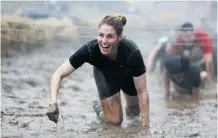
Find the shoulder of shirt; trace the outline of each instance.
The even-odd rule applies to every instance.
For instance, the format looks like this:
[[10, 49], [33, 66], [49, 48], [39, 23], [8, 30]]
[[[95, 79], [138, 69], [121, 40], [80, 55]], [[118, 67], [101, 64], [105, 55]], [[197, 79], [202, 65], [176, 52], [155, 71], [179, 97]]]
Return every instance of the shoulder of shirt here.
[[195, 28], [194, 30], [194, 34], [197, 35], [208, 35], [208, 33], [199, 28]]
[[134, 41], [126, 37], [124, 37], [119, 43], [120, 45], [124, 45], [125, 47], [126, 48], [133, 52], [137, 50], [138, 48], [138, 47]]
[[89, 41], [84, 45], [87, 45], [89, 47], [93, 47], [98, 46], [98, 44], [97, 39], [94, 39]]

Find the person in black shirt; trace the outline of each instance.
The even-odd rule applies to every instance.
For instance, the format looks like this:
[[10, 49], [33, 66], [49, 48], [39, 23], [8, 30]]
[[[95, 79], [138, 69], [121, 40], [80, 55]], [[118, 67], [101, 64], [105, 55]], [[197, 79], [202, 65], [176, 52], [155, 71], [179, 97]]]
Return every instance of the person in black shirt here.
[[75, 70], [82, 66], [85, 62], [93, 65], [94, 76], [100, 99], [100, 102], [94, 102], [94, 109], [97, 115], [102, 121], [118, 125], [122, 123], [123, 117], [122, 107], [121, 103], [120, 94], [121, 89], [124, 93], [127, 105], [126, 110], [127, 115], [138, 115], [141, 111], [141, 120], [143, 126], [149, 126], [149, 98], [146, 86], [146, 68], [140, 51], [136, 44], [131, 40], [127, 38], [122, 37], [123, 27], [126, 23], [126, 18], [120, 15], [116, 16], [107, 15], [103, 18], [99, 24], [98, 33], [97, 38], [88, 42], [80, 48], [65, 62], [59, 67], [56, 72], [52, 75], [50, 85], [50, 101], [49, 108], [47, 112], [47, 115], [50, 120], [57, 123], [59, 113], [57, 103], [57, 96], [61, 80], [71, 74]]
[[170, 94], [169, 87], [169, 82], [171, 82], [174, 84], [174, 88], [177, 93], [181, 95], [179, 96], [190, 97], [199, 97], [200, 92], [201, 80], [206, 78], [206, 72], [200, 72], [200, 69], [196, 67], [191, 65], [189, 60], [187, 57], [181, 56], [169, 56], [166, 60], [164, 64], [165, 66], [164, 83], [165, 81], [165, 97], [168, 98], [169, 98]]

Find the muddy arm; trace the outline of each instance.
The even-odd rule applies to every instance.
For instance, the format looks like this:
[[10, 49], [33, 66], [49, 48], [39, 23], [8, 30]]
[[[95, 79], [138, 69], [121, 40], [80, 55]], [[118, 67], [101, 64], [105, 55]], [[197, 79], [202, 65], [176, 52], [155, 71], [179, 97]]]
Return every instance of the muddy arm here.
[[200, 94], [200, 88], [192, 88], [192, 96], [198, 98], [199, 98]]
[[67, 61], [66, 61], [55, 71], [51, 77], [50, 81], [49, 96], [49, 102], [50, 104], [57, 103], [57, 98], [61, 82], [63, 78], [69, 75], [75, 70], [70, 63], [68, 59]]
[[211, 53], [207, 53], [209, 54], [205, 54], [204, 57], [205, 62], [206, 66], [206, 70], [208, 74], [208, 79], [211, 83], [212, 82], [213, 72], [213, 68], [212, 55]]
[[168, 73], [165, 69], [164, 74], [164, 79], [165, 93], [165, 98], [169, 98], [170, 94], [170, 90], [169, 89], [170, 85], [170, 81], [168, 75]]
[[155, 45], [151, 52], [150, 53], [149, 57], [148, 58], [147, 70], [150, 72], [153, 72], [154, 68], [155, 70], [157, 60], [156, 56], [157, 52], [160, 48], [160, 46], [159, 45]]
[[143, 126], [149, 126], [149, 96], [146, 85], [147, 85], [146, 82], [146, 73], [142, 74], [142, 75], [138, 77], [134, 77], [134, 81], [137, 92], [138, 92], [139, 104], [141, 112], [141, 115]]

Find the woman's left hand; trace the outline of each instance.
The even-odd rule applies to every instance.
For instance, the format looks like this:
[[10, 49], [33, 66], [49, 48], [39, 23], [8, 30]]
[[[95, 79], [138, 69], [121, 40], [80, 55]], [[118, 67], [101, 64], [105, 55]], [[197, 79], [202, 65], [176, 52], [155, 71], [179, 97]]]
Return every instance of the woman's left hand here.
[[141, 115], [141, 122], [143, 127], [145, 127], [149, 128], [150, 127], [149, 122], [149, 117], [147, 116]]

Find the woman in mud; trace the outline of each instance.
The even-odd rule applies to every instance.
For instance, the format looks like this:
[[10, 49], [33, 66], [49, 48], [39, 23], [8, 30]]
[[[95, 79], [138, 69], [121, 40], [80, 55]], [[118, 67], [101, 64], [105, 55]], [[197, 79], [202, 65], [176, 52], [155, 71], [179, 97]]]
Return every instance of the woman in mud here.
[[149, 126], [149, 97], [148, 92], [146, 86], [146, 70], [142, 55], [140, 51], [136, 45], [133, 41], [122, 36], [123, 27], [126, 23], [126, 18], [120, 15], [116, 16], [107, 15], [103, 18], [99, 24], [98, 30], [98, 34], [96, 39], [90, 41], [77, 50], [74, 54], [57, 69], [52, 76], [50, 82], [50, 89], [49, 96], [50, 102], [49, 107], [47, 113], [48, 118], [57, 124], [59, 112], [57, 103], [57, 99], [58, 93], [62, 79], [70, 74], [86, 62], [87, 62], [94, 66], [93, 70], [94, 72], [94, 76], [100, 99], [100, 102], [94, 102], [93, 108], [97, 115], [99, 119], [105, 122], [117, 125], [121, 124], [123, 120], [123, 116], [120, 93], [121, 89], [124, 93], [127, 107], [125, 109], [127, 115], [132, 116], [136, 116], [140, 114], [142, 124], [145, 128]]

